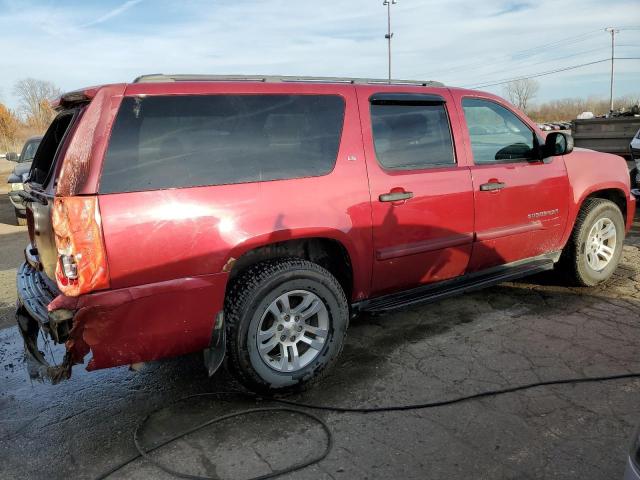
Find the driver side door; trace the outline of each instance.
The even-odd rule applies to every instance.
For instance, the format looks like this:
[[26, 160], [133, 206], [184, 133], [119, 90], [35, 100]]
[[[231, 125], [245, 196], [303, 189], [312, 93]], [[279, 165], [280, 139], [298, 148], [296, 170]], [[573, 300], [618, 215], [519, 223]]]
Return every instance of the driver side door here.
[[456, 103], [461, 108], [465, 121], [467, 154], [474, 160], [471, 169], [475, 206], [475, 227], [474, 244], [467, 272], [472, 272], [560, 250], [567, 213], [570, 188], [562, 156], [537, 159], [537, 133], [533, 126], [495, 98], [459, 96]]

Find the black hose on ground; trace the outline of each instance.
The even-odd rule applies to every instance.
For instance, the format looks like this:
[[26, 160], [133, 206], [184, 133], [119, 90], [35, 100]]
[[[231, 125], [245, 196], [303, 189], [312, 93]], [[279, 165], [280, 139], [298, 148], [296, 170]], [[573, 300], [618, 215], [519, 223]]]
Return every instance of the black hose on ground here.
[[134, 443], [138, 453], [113, 467], [96, 479], [103, 480], [137, 459], [143, 458], [161, 470], [176, 477], [194, 480], [220, 480], [219, 477], [209, 477], [194, 475], [178, 471], [166, 466], [149, 455], [151, 452], [205, 427], [232, 418], [264, 412], [287, 412], [306, 417], [320, 425], [326, 434], [325, 448], [322, 453], [310, 459], [270, 473], [247, 480], [265, 480], [296, 471], [315, 464], [327, 457], [333, 446], [333, 435], [327, 423], [322, 419], [300, 408], [345, 413], [357, 413], [364, 414], [426, 409], [440, 407], [483, 398], [496, 396], [545, 386], [588, 383], [636, 378], [640, 378], [640, 373], [627, 373], [605, 376], [569, 378], [544, 381], [482, 392], [450, 399], [412, 404], [356, 408], [312, 404], [242, 392], [216, 392], [196, 394], [183, 397], [170, 405], [193, 398], [204, 397], [227, 398], [233, 396], [255, 400], [282, 404], [287, 406], [273, 407], [262, 407], [246, 409], [216, 417], [200, 423], [189, 429], [171, 437], [149, 449], [142, 448], [139, 439], [139, 432], [153, 415], [169, 406], [162, 407], [148, 414], [137, 426], [134, 432]]

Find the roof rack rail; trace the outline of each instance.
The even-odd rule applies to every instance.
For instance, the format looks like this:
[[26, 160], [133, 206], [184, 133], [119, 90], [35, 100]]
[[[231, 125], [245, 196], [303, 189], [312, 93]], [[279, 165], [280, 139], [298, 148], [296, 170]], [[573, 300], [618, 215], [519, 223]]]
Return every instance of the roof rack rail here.
[[192, 82], [237, 81], [260, 82], [298, 82], [321, 83], [334, 83], [396, 85], [441, 86], [445, 86], [442, 82], [432, 81], [413, 80], [385, 79], [361, 78], [327, 77], [299, 76], [273, 76], [251, 75], [217, 75], [195, 74], [149, 74], [137, 77], [133, 82], [134, 83], [174, 82], [187, 81]]

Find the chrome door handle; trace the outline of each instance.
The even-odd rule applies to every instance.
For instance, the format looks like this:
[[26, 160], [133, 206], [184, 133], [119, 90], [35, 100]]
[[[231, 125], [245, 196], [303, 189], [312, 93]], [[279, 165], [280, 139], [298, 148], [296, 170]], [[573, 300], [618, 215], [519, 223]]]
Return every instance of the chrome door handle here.
[[487, 183], [480, 185], [480, 190], [483, 191], [493, 191], [500, 190], [504, 188], [505, 188], [506, 184], [502, 182], [489, 182], [491, 183]]
[[379, 202], [392, 202], [406, 200], [410, 199], [414, 196], [412, 192], [392, 192], [388, 193], [379, 195]]

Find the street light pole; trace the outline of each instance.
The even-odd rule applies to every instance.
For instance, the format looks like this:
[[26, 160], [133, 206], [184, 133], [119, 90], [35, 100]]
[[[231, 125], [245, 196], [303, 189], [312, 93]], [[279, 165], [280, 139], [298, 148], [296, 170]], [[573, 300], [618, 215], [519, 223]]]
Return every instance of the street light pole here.
[[611, 33], [611, 66], [610, 89], [610, 113], [613, 112], [614, 106], [613, 94], [614, 86], [614, 67], [615, 45], [615, 34], [620, 31], [612, 27], [608, 27], [604, 30]]
[[391, 5], [397, 4], [397, 0], [384, 0], [382, 5], [387, 7], [387, 17], [388, 23], [387, 21], [388, 26], [387, 33], [385, 37], [388, 43], [388, 82], [391, 83], [391, 41], [393, 34], [391, 31], [391, 9], [390, 11]]

